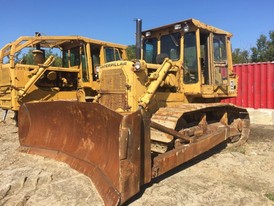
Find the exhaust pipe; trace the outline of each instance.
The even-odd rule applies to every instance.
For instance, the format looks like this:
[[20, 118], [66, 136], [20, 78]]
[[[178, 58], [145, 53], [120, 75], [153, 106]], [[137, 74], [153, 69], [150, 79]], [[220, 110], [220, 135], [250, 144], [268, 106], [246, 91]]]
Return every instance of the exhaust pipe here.
[[142, 20], [140, 19], [136, 19], [136, 59], [141, 59], [141, 38], [142, 24]]

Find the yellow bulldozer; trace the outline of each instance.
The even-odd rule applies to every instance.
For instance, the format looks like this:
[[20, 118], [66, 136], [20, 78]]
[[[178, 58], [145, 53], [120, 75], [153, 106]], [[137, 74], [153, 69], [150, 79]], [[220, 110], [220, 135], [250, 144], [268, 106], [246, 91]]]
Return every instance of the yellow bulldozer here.
[[195, 19], [190, 19], [152, 29], [141, 31], [141, 19], [136, 19], [136, 59], [129, 61], [113, 61], [100, 66], [98, 80], [99, 84], [98, 93], [94, 99], [93, 103], [74, 101], [57, 101], [22, 104], [19, 111], [19, 130], [20, 150], [29, 153], [52, 157], [57, 160], [65, 162], [75, 169], [90, 177], [106, 205], [117, 205], [122, 204], [139, 192], [141, 187], [155, 178], [222, 143], [229, 143], [240, 144], [247, 140], [249, 133], [249, 116], [247, 110], [230, 104], [219, 103], [221, 99], [237, 96], [237, 77], [232, 69], [231, 45], [230, 40], [232, 36], [229, 32], [207, 25]]
[[98, 66], [111, 61], [126, 59], [126, 46], [92, 39], [79, 36], [42, 36], [37, 31], [35, 36], [23, 36], [12, 42], [4, 46], [0, 51], [0, 108], [17, 112], [19, 108], [23, 103], [33, 101], [71, 100], [92, 101], [97, 94], [98, 86]]

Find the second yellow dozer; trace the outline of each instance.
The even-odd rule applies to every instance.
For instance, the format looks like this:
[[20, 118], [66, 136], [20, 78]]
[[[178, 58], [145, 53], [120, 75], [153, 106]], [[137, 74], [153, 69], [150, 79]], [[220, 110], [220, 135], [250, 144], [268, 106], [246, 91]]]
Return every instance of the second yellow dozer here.
[[231, 49], [230, 42], [231, 34], [220, 29], [205, 24], [195, 19], [190, 19], [153, 29], [141, 32], [141, 20], [138, 19], [136, 37], [137, 59], [130, 61], [118, 61], [110, 62], [100, 66], [99, 77], [99, 90], [94, 102], [61, 101], [32, 103], [26, 103], [19, 109], [19, 127], [20, 149], [24, 152], [46, 156], [68, 163], [71, 167], [90, 177], [106, 205], [116, 205], [123, 204], [139, 192], [141, 187], [155, 178], [222, 143], [228, 143], [241, 144], [247, 140], [249, 133], [249, 116], [247, 110], [230, 104], [219, 103], [221, 99], [237, 96], [237, 77], [232, 69]]
[[17, 114], [20, 106], [24, 103], [34, 101], [47, 101], [84, 99], [91, 102], [97, 94], [98, 86], [98, 77], [97, 70], [100, 65], [111, 61], [127, 59], [126, 52], [126, 46], [109, 42], [102, 41], [79, 36], [43, 36], [37, 31], [34, 36], [22, 36], [14, 41], [7, 44], [2, 48], [0, 48], [0, 108], [6, 110], [6, 115], [8, 110], [12, 110]]

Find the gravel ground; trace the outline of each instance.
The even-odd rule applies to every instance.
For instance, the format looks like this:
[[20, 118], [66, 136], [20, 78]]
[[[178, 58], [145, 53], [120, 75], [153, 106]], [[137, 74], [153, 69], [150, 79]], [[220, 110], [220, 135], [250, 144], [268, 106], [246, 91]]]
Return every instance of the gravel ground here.
[[[135, 206], [148, 205], [166, 206], [181, 205], [193, 206], [206, 205], [217, 206], [224, 205], [255, 206], [274, 205], [274, 126], [252, 125], [251, 130], [250, 138], [244, 146], [237, 148], [225, 148], [221, 146], [192, 161], [177, 168], [150, 183], [141, 189], [141, 192], [125, 204]], [[0, 206], [5, 205], [17, 206], [26, 205], [30, 206], [45, 205], [68, 206], [77, 205], [81, 206], [90, 205], [103, 205], [103, 202], [89, 178], [72, 169], [67, 165], [50, 159], [38, 156], [21, 153], [16, 150], [19, 146], [17, 128], [9, 113], [6, 123], [0, 123]]]

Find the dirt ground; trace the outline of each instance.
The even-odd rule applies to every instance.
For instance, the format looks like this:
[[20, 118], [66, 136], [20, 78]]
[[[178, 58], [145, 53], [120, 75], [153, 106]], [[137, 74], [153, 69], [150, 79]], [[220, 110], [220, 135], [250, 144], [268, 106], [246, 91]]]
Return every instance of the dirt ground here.
[[[142, 188], [141, 192], [129, 201], [126, 205], [137, 206], [145, 205], [150, 206], [166, 206], [181, 205], [194, 206], [204, 205], [217, 206], [224, 205], [255, 206], [274, 205], [274, 126], [252, 125], [251, 130], [250, 138], [246, 144], [239, 148], [225, 148], [221, 146], [214, 150], [186, 164], [179, 167]], [[21, 205], [34, 206], [55, 205], [70, 206], [77, 205], [81, 206], [90, 205], [103, 205], [102, 201], [89, 178], [72, 169], [65, 164], [50, 159], [18, 152], [17, 149], [19, 145], [18, 138], [17, 129], [10, 113], [5, 123], [0, 123], [0, 206], [23, 206]]]

